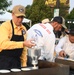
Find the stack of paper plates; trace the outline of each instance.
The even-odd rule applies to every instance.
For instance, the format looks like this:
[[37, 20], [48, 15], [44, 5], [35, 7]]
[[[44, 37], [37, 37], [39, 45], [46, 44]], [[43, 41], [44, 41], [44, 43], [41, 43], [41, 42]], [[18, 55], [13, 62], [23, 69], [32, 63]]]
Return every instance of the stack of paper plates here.
[[32, 69], [29, 68], [21, 68], [22, 71], [28, 71]]
[[18, 69], [14, 68], [10, 70], [13, 72], [18, 72], [22, 70], [20, 69]]

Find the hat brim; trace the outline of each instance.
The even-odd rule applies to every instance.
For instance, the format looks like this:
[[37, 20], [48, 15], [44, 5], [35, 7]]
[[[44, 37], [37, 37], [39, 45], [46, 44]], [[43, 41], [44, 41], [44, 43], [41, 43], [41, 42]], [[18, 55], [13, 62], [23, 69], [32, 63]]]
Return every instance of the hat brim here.
[[69, 31], [69, 34], [74, 36], [74, 30], [72, 31], [73, 30]]
[[19, 16], [24, 16], [25, 17], [27, 15], [23, 14], [14, 14], [18, 17]]
[[74, 32], [69, 32], [69, 34], [74, 36]]
[[64, 25], [61, 26], [66, 29], [68, 28]]

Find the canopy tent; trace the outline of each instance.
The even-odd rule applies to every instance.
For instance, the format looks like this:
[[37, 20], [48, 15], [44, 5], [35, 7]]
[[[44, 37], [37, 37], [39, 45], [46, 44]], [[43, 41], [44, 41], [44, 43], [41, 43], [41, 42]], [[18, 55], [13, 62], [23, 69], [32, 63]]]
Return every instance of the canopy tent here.
[[[13, 19], [12, 18], [12, 14], [6, 11], [2, 12], [5, 14], [0, 14], [0, 21], [5, 21]], [[29, 23], [31, 28], [31, 20], [24, 18], [23, 21], [23, 23]]]

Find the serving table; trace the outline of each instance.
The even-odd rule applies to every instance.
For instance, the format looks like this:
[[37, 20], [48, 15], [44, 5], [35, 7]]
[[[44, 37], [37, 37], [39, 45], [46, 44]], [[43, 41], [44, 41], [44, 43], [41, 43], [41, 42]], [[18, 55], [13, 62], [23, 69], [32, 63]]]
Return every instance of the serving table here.
[[[69, 75], [69, 66], [67, 65], [60, 64], [52, 62], [45, 61], [41, 60], [39, 60], [38, 63], [37, 67], [38, 65], [38, 69], [34, 69], [23, 71], [22, 70], [18, 72], [14, 72], [6, 73], [0, 73], [0, 75]], [[28, 66], [28, 68], [29, 68], [29, 67]]]
[[74, 60], [73, 60], [69, 58], [65, 58], [59, 57], [55, 59], [55, 62], [58, 63], [66, 65], [67, 65], [71, 68], [69, 69], [70, 71], [70, 75], [74, 75]]

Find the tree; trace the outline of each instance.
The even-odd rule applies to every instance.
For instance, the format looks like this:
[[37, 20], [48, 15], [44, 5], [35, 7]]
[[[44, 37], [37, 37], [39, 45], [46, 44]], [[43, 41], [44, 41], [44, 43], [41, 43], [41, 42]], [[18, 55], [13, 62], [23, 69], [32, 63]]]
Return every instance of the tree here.
[[59, 11], [60, 14], [59, 15], [65, 18], [66, 18], [67, 14], [68, 16], [69, 10], [69, 6], [67, 6], [62, 3], [60, 5], [60, 13]]
[[72, 22], [68, 24], [67, 22], [67, 27], [72, 28], [74, 28], [74, 7], [73, 10], [66, 16], [66, 20], [69, 21], [70, 21]]
[[69, 19], [74, 19], [74, 7], [73, 10], [68, 14], [66, 18]]
[[[47, 0], [33, 0], [33, 4], [30, 6], [29, 4], [26, 8], [26, 17], [30, 19], [31, 19], [33, 24], [35, 23], [42, 22], [40, 21], [46, 18], [52, 19], [50, 18], [52, 18], [54, 13], [54, 9], [57, 8], [56, 5], [53, 7], [52, 7], [49, 5], [45, 5], [45, 1]], [[68, 14], [68, 12], [69, 6], [64, 5], [64, 3], [59, 3], [61, 4], [57, 4], [59, 5], [59, 9], [60, 9], [59, 15], [65, 18]], [[63, 14], [63, 12], [64, 12], [64, 13]]]
[[6, 10], [8, 6], [9, 6], [13, 3], [11, 1], [5, 0], [0, 0], [0, 10]]
[[33, 4], [31, 5], [33, 6], [27, 6], [26, 9], [26, 17], [27, 17], [32, 20], [32, 22], [33, 24], [41, 22], [41, 20], [46, 19], [44, 18], [49, 18], [49, 20], [52, 16], [52, 13], [50, 7], [46, 5], [45, 4], [45, 0], [34, 0]]

